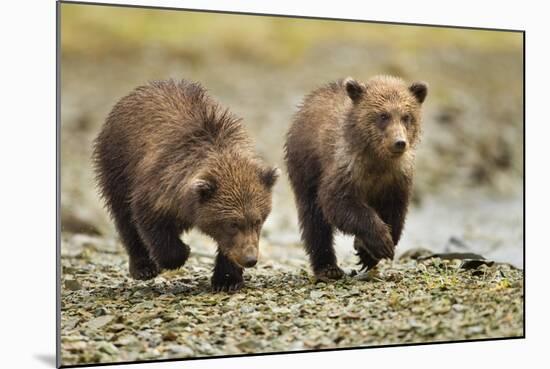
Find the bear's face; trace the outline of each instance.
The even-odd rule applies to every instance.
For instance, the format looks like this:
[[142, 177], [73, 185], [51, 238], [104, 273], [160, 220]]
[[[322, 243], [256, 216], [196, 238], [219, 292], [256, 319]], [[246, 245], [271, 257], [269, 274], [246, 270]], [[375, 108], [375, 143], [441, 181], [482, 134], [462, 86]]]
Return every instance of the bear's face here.
[[261, 167], [255, 163], [235, 157], [214, 168], [210, 168], [209, 172], [198, 179], [193, 184], [199, 195], [199, 202], [196, 207], [196, 214], [195, 225], [203, 232], [211, 237], [218, 243], [219, 251], [236, 264], [244, 268], [254, 266], [258, 260], [259, 250], [259, 240], [262, 227], [271, 210], [272, 188], [279, 174], [279, 169]]
[[402, 80], [392, 77], [377, 77], [363, 84], [352, 79], [347, 79], [343, 82], [347, 92], [353, 103], [347, 124], [348, 136], [352, 138], [354, 144], [365, 149], [380, 159], [398, 159], [410, 149], [415, 147], [420, 133], [421, 113], [421, 106], [427, 94], [427, 85], [422, 82], [416, 82], [407, 86]]
[[222, 253], [232, 261], [243, 268], [248, 267], [252, 267], [256, 264], [259, 254], [259, 239], [262, 226], [265, 220], [264, 216], [254, 212], [249, 212], [245, 214], [240, 214], [211, 222], [208, 226], [208, 232], [217, 242]]

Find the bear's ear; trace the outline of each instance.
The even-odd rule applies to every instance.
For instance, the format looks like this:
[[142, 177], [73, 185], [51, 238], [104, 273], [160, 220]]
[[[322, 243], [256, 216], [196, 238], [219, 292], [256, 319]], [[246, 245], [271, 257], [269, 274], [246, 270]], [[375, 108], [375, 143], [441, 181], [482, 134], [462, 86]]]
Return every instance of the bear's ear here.
[[421, 104], [423, 103], [427, 95], [428, 85], [424, 82], [414, 82], [409, 86], [409, 90], [415, 97], [417, 101]]
[[192, 182], [191, 187], [192, 191], [196, 194], [200, 202], [204, 202], [211, 198], [214, 194], [217, 188], [216, 184], [213, 180], [201, 179], [196, 179]]
[[260, 178], [263, 184], [268, 188], [272, 188], [276, 182], [281, 172], [279, 168], [265, 168], [260, 171]]
[[346, 77], [348, 78], [344, 79], [343, 83], [346, 89], [348, 95], [354, 102], [359, 100], [361, 97], [365, 92], [365, 86], [359, 82], [350, 77]]

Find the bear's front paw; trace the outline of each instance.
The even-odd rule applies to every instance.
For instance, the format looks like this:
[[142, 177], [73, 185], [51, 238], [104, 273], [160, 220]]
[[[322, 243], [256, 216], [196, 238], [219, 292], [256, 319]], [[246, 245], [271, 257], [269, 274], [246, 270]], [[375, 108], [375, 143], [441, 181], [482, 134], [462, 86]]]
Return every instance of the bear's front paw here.
[[144, 259], [130, 259], [129, 268], [130, 275], [133, 279], [140, 280], [147, 280], [151, 279], [155, 277], [159, 274], [159, 269], [155, 263], [152, 260], [143, 258]]
[[329, 265], [315, 271], [315, 278], [317, 282], [326, 282], [330, 280], [337, 280], [342, 278], [345, 274], [343, 270], [336, 265]]
[[372, 269], [379, 263], [380, 259], [373, 257], [368, 251], [366, 247], [360, 240], [356, 239], [354, 245], [355, 250], [357, 251], [356, 255], [360, 258], [358, 264], [361, 265], [360, 271], [368, 270]]
[[235, 292], [241, 289], [244, 285], [244, 280], [242, 275], [237, 275], [233, 273], [227, 273], [223, 274], [214, 274], [211, 283], [213, 292]]
[[190, 248], [187, 244], [182, 244], [182, 246], [178, 245], [170, 248], [166, 250], [163, 250], [163, 254], [157, 256], [157, 262], [160, 268], [165, 269], [173, 270], [178, 268], [184, 265], [189, 256], [190, 252]]
[[394, 259], [394, 251], [395, 247], [388, 227], [384, 225], [384, 226], [379, 227], [377, 231], [373, 234], [366, 237], [361, 238], [362, 244], [365, 252], [371, 256], [373, 260], [378, 260], [386, 258], [390, 259]]

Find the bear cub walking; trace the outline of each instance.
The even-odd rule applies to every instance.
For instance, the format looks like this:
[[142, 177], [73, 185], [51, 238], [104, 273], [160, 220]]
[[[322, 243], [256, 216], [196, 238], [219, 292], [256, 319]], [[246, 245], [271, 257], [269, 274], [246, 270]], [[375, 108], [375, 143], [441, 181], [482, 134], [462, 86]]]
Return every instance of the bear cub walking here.
[[198, 83], [168, 80], [155, 82], [139, 87], [118, 102], [110, 113], [94, 145], [94, 162], [100, 190], [114, 220], [117, 230], [128, 253], [130, 274], [133, 278], [144, 280], [155, 277], [163, 269], [176, 269], [185, 264], [191, 248], [179, 239], [180, 234], [194, 227], [213, 238], [219, 244], [212, 280], [213, 290], [236, 290], [243, 286], [243, 268], [255, 266], [258, 256], [258, 246], [261, 228], [271, 209], [271, 191], [279, 173], [278, 169], [266, 166], [254, 153], [252, 143], [241, 124], [241, 120], [217, 104]]
[[313, 271], [318, 280], [339, 279], [345, 274], [338, 266], [333, 246], [333, 228], [355, 236], [354, 246], [363, 268], [372, 268], [383, 258], [394, 258], [394, 249], [401, 236], [411, 192], [415, 147], [419, 137], [421, 118], [421, 106], [427, 96], [427, 84], [416, 82], [408, 85], [401, 79], [388, 76], [377, 76], [363, 83], [350, 78], [330, 83], [310, 93], [304, 100], [295, 116], [286, 141], [286, 163], [297, 206], [304, 245], [309, 256]]

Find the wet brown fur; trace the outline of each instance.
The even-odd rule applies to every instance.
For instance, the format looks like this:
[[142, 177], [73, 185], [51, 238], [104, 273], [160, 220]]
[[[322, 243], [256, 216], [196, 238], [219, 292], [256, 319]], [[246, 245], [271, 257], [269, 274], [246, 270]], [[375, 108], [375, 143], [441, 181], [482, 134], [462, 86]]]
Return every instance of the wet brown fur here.
[[344, 275], [338, 266], [333, 247], [333, 229], [355, 236], [354, 246], [364, 268], [373, 268], [381, 258], [394, 258], [394, 249], [401, 236], [411, 192], [414, 160], [414, 150], [419, 139], [421, 118], [421, 106], [427, 94], [427, 87], [422, 81], [408, 85], [398, 78], [386, 76], [377, 76], [364, 83], [349, 78], [330, 83], [307, 95], [295, 116], [287, 137], [285, 148], [288, 173], [295, 196], [302, 233], [302, 238], [314, 272], [319, 279], [338, 279]]
[[178, 238], [181, 233], [196, 227], [218, 242], [218, 250], [212, 283], [215, 290], [239, 289], [243, 282], [242, 274], [244, 266], [252, 266], [257, 258], [260, 229], [271, 209], [271, 191], [278, 174], [277, 170], [266, 166], [254, 155], [252, 142], [246, 133], [240, 119], [218, 105], [198, 83], [170, 80], [155, 82], [139, 87], [123, 98], [114, 106], [94, 144], [94, 161], [100, 192], [108, 207], [130, 259], [130, 274], [137, 279], [151, 279], [163, 269], [174, 269], [183, 265], [189, 256], [190, 248]]

